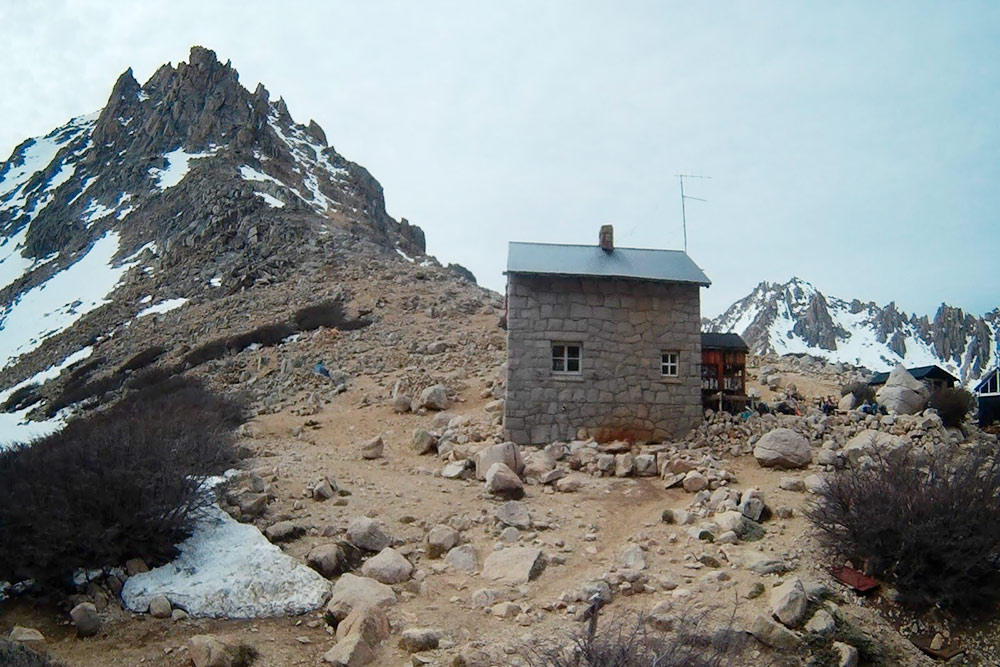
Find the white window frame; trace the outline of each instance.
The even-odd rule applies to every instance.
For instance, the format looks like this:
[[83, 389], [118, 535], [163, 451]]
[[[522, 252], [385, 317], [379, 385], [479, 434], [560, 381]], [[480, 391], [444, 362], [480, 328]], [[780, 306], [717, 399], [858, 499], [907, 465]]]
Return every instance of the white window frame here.
[[[675, 378], [679, 377], [679, 367], [680, 355], [679, 351], [673, 350], [661, 350], [660, 367], [661, 377], [670, 378]], [[667, 357], [673, 357], [672, 360]]]
[[[583, 346], [581, 342], [575, 341], [552, 341], [550, 345], [550, 368], [552, 375], [568, 376], [578, 376], [582, 374], [583, 360]], [[569, 370], [572, 361], [576, 362], [577, 370]], [[571, 356], [571, 348], [576, 348], [576, 356]], [[557, 362], [561, 362], [562, 370], [557, 369]], [[557, 357], [557, 348], [561, 348], [561, 352]]]

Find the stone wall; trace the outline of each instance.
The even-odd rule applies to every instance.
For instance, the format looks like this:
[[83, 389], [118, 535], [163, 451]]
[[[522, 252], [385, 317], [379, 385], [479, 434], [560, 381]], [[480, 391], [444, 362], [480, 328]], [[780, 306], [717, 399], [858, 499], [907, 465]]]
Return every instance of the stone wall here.
[[[700, 335], [700, 299], [699, 286], [620, 279], [556, 277], [508, 274], [508, 363], [504, 423], [507, 438], [522, 445], [590, 437], [600, 440], [625, 439], [660, 441], [682, 436], [701, 422]], [[560, 375], [552, 373], [551, 348], [552, 342], [579, 342], [582, 346], [582, 372], [578, 375]], [[679, 376], [673, 379], [661, 376], [661, 351], [679, 351]]]

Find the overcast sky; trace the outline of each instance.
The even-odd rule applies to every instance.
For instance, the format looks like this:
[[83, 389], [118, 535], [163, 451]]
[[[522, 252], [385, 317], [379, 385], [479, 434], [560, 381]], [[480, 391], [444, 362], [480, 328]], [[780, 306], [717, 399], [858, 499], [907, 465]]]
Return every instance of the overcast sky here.
[[0, 3], [0, 161], [21, 141], [103, 106], [117, 76], [130, 65], [143, 83], [161, 63], [185, 60], [191, 44], [205, 45], [232, 62], [251, 91], [259, 81], [286, 101], [296, 121], [317, 120], [340, 154], [367, 167], [384, 186], [389, 213], [420, 225], [427, 233], [428, 253], [470, 267], [483, 285], [502, 291], [507, 240], [596, 244], [599, 225], [613, 222], [619, 246], [678, 248], [683, 246], [677, 172], [710, 175], [711, 180], [689, 182], [686, 193], [708, 201], [688, 201], [688, 250], [715, 284], [703, 293], [703, 314], [715, 315], [762, 280], [784, 282], [795, 274], [832, 296], [890, 302], [912, 312], [932, 314], [942, 300], [980, 314], [1000, 305], [1000, 5], [996, 2], [515, 2], [229, 2], [201, 0], [148, 3], [43, 1]]

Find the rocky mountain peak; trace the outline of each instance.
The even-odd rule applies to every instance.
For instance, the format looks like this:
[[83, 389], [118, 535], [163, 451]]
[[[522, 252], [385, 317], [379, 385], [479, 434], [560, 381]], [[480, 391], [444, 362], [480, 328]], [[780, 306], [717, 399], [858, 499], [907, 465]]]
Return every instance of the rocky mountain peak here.
[[900, 363], [909, 366], [939, 364], [967, 383], [973, 382], [995, 363], [994, 346], [999, 333], [997, 311], [979, 318], [958, 308], [942, 304], [932, 321], [925, 316], [909, 315], [900, 311], [894, 301], [885, 306], [856, 299], [848, 301], [825, 295], [807, 281], [794, 277], [785, 283], [760, 282], [749, 295], [737, 301], [719, 317], [704, 322], [704, 330], [733, 331], [742, 335], [752, 350], [759, 354], [806, 354], [867, 368], [873, 371], [886, 371]]

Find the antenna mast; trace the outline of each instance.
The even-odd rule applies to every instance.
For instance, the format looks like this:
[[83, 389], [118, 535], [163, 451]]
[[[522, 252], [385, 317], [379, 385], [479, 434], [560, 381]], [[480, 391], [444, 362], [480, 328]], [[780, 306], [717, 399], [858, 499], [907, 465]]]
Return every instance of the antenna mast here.
[[710, 176], [683, 174], [676, 174], [680, 182], [680, 188], [682, 208], [682, 218], [684, 245], [684, 252], [687, 252], [686, 214], [686, 199], [692, 199], [697, 201], [706, 202], [707, 200], [701, 198], [685, 195], [684, 190], [684, 178], [711, 179]]

